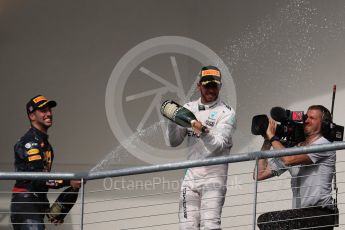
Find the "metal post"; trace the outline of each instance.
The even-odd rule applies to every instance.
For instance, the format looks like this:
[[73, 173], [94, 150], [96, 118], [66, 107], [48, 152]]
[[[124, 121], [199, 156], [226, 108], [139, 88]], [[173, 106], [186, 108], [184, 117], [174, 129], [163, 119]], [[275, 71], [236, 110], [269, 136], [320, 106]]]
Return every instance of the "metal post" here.
[[81, 211], [80, 225], [80, 229], [83, 230], [84, 214], [84, 180], [85, 179], [81, 178], [81, 209], [80, 213]]
[[254, 178], [255, 182], [254, 183], [254, 193], [253, 210], [253, 225], [252, 229], [255, 230], [256, 228], [256, 219], [257, 203], [257, 198], [258, 182], [258, 169], [259, 171], [258, 166], [259, 158], [256, 158], [255, 165]]

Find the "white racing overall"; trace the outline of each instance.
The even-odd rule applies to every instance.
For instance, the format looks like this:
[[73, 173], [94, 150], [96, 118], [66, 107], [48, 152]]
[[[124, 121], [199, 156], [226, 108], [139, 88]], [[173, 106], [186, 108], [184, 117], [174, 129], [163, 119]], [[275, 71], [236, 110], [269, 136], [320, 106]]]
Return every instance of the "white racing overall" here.
[[[193, 168], [189, 168], [186, 172], [181, 188], [179, 212], [180, 229], [221, 229], [221, 213], [225, 198], [227, 187], [226, 189], [228, 164], [222, 164]], [[182, 143], [186, 136], [187, 138], [188, 153], [187, 158], [190, 160], [229, 155], [232, 145], [232, 136], [236, 126], [235, 111], [230, 107], [218, 100], [209, 104], [202, 104], [200, 99], [183, 105], [195, 114], [198, 121], [202, 122], [203, 125], [207, 126], [210, 132], [206, 134], [204, 133], [198, 136], [189, 128], [179, 126], [172, 122], [168, 122], [167, 132], [169, 141], [171, 146], [176, 146]]]

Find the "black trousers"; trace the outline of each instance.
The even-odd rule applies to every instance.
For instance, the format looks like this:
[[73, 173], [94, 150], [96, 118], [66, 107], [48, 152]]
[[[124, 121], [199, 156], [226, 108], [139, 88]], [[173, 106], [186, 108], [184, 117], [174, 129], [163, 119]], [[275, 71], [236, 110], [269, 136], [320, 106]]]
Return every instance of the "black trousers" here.
[[319, 207], [313, 207], [309, 208], [293, 209], [287, 210], [277, 211], [265, 213], [258, 217], [257, 224], [260, 230], [284, 230], [301, 229], [324, 230], [333, 230], [334, 220], [334, 213], [331, 209]]
[[29, 193], [13, 193], [11, 201], [11, 220], [14, 230], [45, 230], [44, 219], [45, 214], [49, 208], [49, 202], [45, 194], [41, 194], [37, 195]]

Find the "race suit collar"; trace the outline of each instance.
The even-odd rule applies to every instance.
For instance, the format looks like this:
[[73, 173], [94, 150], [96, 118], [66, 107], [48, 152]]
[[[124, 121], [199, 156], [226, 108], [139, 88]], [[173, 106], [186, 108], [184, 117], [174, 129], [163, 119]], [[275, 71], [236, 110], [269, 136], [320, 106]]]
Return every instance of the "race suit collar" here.
[[30, 130], [39, 136], [43, 139], [47, 140], [49, 136], [36, 128], [32, 126]]
[[210, 109], [214, 107], [219, 103], [220, 99], [218, 97], [218, 99], [214, 101], [209, 103], [205, 103], [205, 104], [201, 102], [201, 98], [199, 98], [198, 103], [199, 112], [201, 110], [206, 110]]

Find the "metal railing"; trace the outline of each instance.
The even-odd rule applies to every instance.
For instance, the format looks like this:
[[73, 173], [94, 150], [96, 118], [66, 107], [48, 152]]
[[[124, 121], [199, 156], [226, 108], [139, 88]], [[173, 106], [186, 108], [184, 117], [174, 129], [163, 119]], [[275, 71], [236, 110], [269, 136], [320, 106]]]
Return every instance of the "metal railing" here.
[[[87, 181], [110, 178], [127, 177], [134, 175], [145, 174], [157, 172], [170, 171], [195, 167], [228, 163], [240, 163], [254, 161], [256, 167], [260, 158], [263, 159], [327, 151], [345, 149], [345, 142], [336, 142], [336, 143], [298, 147], [289, 148], [280, 150], [259, 151], [242, 154], [211, 158], [200, 160], [186, 161], [174, 163], [127, 168], [107, 171], [68, 173], [12, 172], [0, 172], [0, 180], [14, 180], [18, 179], [37, 180], [60, 179], [68, 180], [79, 179], [83, 181]], [[90, 191], [85, 191], [85, 186], [83, 182], [80, 191], [79, 199], [76, 204], [80, 206], [80, 213], [75, 215], [80, 215], [79, 224], [68, 223], [72, 225], [79, 225], [80, 229], [84, 229], [85, 226], [93, 226], [97, 224], [127, 221], [137, 221], [141, 219], [156, 217], [158, 223], [144, 224], [140, 224], [136, 226], [127, 226], [120, 229], [151, 229], [155, 228], [160, 229], [167, 226], [174, 226], [178, 224], [178, 221], [160, 223], [161, 216], [166, 216], [177, 215], [177, 211], [170, 211], [169, 205], [174, 206], [178, 205], [178, 200], [167, 201], [151, 204], [145, 203], [126, 207], [112, 208], [106, 208], [105, 205], [111, 202], [121, 202], [126, 203], [126, 200], [131, 201], [137, 199], [143, 200], [173, 194], [179, 194], [179, 187], [176, 187], [170, 191], [147, 193], [147, 191], [141, 195], [119, 197], [97, 200], [85, 200], [85, 195], [98, 194], [102, 192], [115, 193], [121, 189], [115, 188]], [[228, 193], [226, 199], [232, 201], [231, 204], [225, 204], [223, 210], [230, 209], [229, 213], [234, 209], [253, 206], [251, 212], [247, 207], [244, 213], [226, 214], [222, 216], [223, 220], [234, 218], [245, 218], [244, 223], [229, 226], [224, 224], [222, 229], [242, 229], [245, 227], [256, 229], [257, 214], [264, 213], [258, 210], [258, 205], [265, 205], [270, 203], [289, 202], [291, 198], [282, 198], [270, 200], [258, 200], [258, 195], [263, 195], [276, 191], [280, 193], [288, 192], [292, 189], [289, 185], [282, 189], [281, 182], [276, 190], [272, 185], [269, 190], [260, 190], [258, 180], [253, 178], [253, 167], [246, 172], [236, 173], [223, 176], [235, 177], [240, 176], [249, 180], [245, 182], [237, 182], [235, 185], [241, 187], [252, 186], [252, 191], [244, 193]], [[167, 211], [160, 210], [160, 213], [132, 216], [126, 216], [104, 220], [97, 218], [93, 221], [86, 221], [85, 215], [101, 215], [107, 212], [112, 213], [127, 210], [130, 212], [134, 209], [138, 210], [145, 208], [157, 209], [158, 208], [166, 207]], [[94, 206], [98, 204], [102, 205], [101, 210], [85, 209], [85, 205]], [[139, 190], [142, 185], [133, 183], [132, 188]], [[280, 178], [274, 180], [276, 183], [280, 181], [285, 181], [290, 178]], [[341, 198], [338, 202], [339, 205], [345, 204]], [[258, 167], [255, 168], [254, 174], [258, 175]], [[160, 181], [160, 186], [164, 187], [164, 182]], [[343, 184], [345, 181], [339, 181], [338, 184]], [[251, 224], [247, 221], [251, 217]], [[263, 184], [269, 181], [260, 181]], [[339, 196], [345, 193], [340, 191]], [[236, 203], [237, 199], [243, 202]], [[338, 171], [337, 173], [344, 173], [344, 171]], [[345, 162], [337, 162], [338, 165]], [[229, 171], [233, 171], [231, 165]], [[229, 189], [233, 185], [227, 185]], [[0, 211], [0, 215], [5, 212]], [[129, 190], [128, 185], [125, 189]]]

